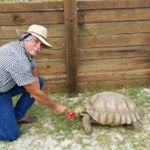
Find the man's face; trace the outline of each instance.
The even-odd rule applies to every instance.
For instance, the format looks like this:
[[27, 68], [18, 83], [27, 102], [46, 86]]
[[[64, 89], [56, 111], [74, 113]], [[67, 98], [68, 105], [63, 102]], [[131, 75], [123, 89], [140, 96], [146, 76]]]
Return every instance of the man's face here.
[[40, 52], [43, 46], [42, 42], [34, 36], [32, 34], [32, 39], [29, 41], [25, 41], [25, 47], [28, 53], [33, 57], [35, 57], [38, 53], [39, 52]]

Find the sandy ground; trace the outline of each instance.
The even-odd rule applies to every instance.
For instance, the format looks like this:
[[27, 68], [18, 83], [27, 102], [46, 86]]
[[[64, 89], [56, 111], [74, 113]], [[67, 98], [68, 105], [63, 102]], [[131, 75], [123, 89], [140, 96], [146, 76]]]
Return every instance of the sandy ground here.
[[[0, 143], [0, 149], [3, 150], [148, 150], [149, 148], [150, 134], [146, 136], [146, 132], [150, 132], [150, 125], [146, 125], [148, 126], [145, 126], [146, 131], [142, 133], [138, 134], [133, 134], [132, 137], [135, 140], [128, 140], [128, 136], [123, 134], [124, 131], [125, 133], [125, 129], [122, 129], [122, 133], [118, 133], [116, 129], [111, 130], [111, 132], [102, 131], [101, 134], [99, 131], [97, 134], [97, 130], [94, 130], [94, 134], [90, 136], [82, 135], [77, 131], [73, 131], [70, 139], [64, 137], [64, 140], [59, 140], [57, 136], [57, 138], [47, 135], [42, 135], [37, 134], [35, 129], [30, 129], [29, 132], [21, 136], [17, 141], [9, 143]], [[138, 141], [142, 140], [145, 139], [144, 144], [140, 145], [136, 148], [135, 149], [134, 145], [138, 145]], [[99, 139], [99, 134], [106, 137], [106, 141]], [[59, 136], [64, 136], [63, 133], [59, 133]]]

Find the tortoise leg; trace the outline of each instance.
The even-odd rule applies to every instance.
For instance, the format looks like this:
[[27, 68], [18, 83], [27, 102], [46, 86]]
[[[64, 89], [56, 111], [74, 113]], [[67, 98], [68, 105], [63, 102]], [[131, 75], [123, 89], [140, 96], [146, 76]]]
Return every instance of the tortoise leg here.
[[83, 114], [83, 116], [82, 120], [83, 126], [85, 130], [85, 131], [87, 134], [91, 134], [92, 130], [91, 121], [90, 117], [91, 118], [88, 114]]
[[134, 131], [137, 132], [141, 132], [143, 129], [140, 123], [138, 122], [133, 122], [132, 125]]

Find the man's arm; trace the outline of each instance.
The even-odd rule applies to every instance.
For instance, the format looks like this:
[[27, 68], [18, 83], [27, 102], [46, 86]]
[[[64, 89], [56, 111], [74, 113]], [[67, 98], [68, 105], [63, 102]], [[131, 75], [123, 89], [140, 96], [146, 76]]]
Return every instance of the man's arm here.
[[35, 66], [32, 71], [33, 76], [34, 76], [38, 77], [39, 75], [38, 67], [36, 66]]
[[32, 71], [32, 73], [35, 78], [35, 79], [37, 86], [41, 87], [39, 85], [39, 80], [38, 75], [39, 77], [39, 71], [37, 66], [35, 66]]
[[68, 111], [67, 107], [58, 103], [54, 101], [45, 94], [45, 92], [41, 91], [37, 85], [36, 81], [32, 83], [24, 86], [27, 92], [29, 92], [29, 93], [31, 96], [32, 97], [37, 101], [40, 103], [45, 105], [57, 112], [62, 113], [66, 112]]

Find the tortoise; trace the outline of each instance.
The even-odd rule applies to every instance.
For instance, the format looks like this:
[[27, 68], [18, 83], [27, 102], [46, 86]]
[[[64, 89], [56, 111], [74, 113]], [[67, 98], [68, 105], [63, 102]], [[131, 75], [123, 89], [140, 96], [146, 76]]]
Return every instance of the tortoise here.
[[104, 92], [98, 93], [92, 96], [81, 106], [77, 108], [75, 108], [75, 113], [78, 115], [82, 116], [82, 122], [86, 133], [89, 134], [92, 132], [92, 123], [98, 123], [102, 125], [107, 125], [114, 126], [125, 125], [123, 124], [131, 125], [136, 132], [142, 130], [139, 120], [140, 120], [139, 112], [137, 107], [130, 98], [126, 96], [116, 92], [111, 92], [108, 91]]

